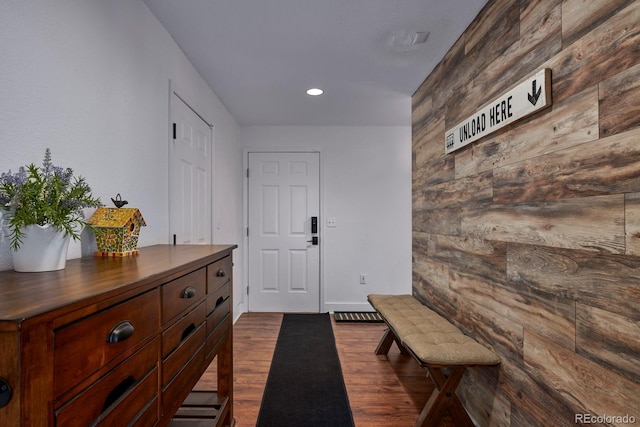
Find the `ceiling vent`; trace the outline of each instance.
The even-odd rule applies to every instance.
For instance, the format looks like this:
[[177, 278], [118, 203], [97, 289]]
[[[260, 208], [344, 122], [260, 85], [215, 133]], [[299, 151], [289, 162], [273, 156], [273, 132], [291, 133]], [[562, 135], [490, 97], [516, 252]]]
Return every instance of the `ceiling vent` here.
[[388, 42], [389, 46], [394, 50], [399, 51], [407, 51], [421, 48], [427, 41], [430, 33], [425, 31], [412, 32], [404, 31], [395, 31], [391, 33]]

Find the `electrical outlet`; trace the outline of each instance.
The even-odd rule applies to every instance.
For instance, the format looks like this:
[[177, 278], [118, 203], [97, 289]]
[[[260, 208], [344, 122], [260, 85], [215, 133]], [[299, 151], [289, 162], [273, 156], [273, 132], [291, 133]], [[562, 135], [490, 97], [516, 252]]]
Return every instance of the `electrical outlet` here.
[[326, 226], [329, 227], [333, 228], [336, 227], [336, 218], [334, 217], [328, 217], [327, 219]]
[[364, 284], [368, 283], [366, 281], [367, 277], [366, 279], [366, 274], [360, 274], [360, 284], [364, 285]]

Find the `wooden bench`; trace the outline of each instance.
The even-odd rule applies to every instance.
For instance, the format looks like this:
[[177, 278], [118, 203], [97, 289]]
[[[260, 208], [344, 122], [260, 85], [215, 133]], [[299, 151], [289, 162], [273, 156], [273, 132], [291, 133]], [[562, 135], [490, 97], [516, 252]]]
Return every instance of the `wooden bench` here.
[[388, 327], [376, 350], [376, 354], [387, 354], [394, 341], [402, 353], [411, 354], [420, 365], [428, 372], [435, 384], [435, 388], [414, 425], [415, 427], [438, 426], [443, 415], [450, 414], [456, 426], [475, 426], [455, 392], [467, 367], [486, 365], [498, 365], [500, 360], [496, 353], [464, 334], [451, 323], [410, 295], [379, 295], [373, 294], [368, 296], [369, 302], [381, 315]]

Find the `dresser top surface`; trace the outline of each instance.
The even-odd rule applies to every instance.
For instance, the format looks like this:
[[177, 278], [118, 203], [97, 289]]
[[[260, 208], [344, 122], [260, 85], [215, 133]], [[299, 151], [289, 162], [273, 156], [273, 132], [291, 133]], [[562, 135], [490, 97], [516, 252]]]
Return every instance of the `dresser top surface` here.
[[191, 269], [199, 268], [230, 254], [238, 245], [158, 245], [140, 248], [140, 254], [131, 257], [115, 258], [86, 257], [67, 261], [65, 269], [57, 271], [36, 273], [19, 273], [11, 271], [0, 271], [0, 322], [18, 323], [26, 319], [42, 315], [73, 304], [91, 304], [105, 298], [113, 297], [133, 286], [142, 287]]

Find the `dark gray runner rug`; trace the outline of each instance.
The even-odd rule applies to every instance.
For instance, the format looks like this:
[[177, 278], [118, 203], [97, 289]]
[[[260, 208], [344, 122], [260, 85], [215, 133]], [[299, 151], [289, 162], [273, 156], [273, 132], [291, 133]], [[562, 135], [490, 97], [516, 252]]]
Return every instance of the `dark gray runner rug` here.
[[266, 385], [256, 427], [353, 427], [354, 423], [342, 374], [329, 314], [284, 314]]

